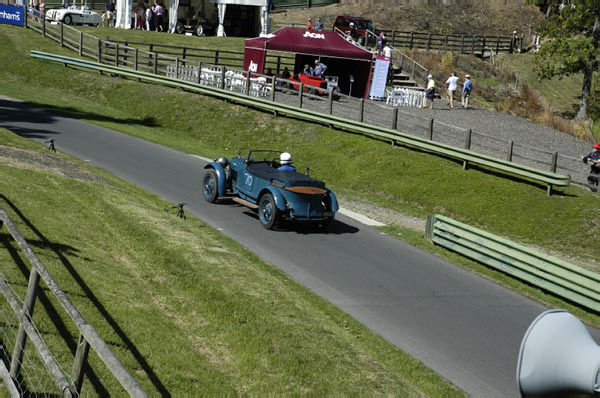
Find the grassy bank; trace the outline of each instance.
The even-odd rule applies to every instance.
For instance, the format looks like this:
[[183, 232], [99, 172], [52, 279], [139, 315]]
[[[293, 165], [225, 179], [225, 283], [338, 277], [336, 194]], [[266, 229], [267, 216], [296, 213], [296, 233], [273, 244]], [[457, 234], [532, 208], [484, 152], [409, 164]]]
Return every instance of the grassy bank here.
[[[594, 271], [600, 271], [600, 264], [593, 261], [597, 252], [593, 239], [600, 229], [600, 199], [579, 188], [570, 188], [555, 196], [547, 197], [544, 188], [532, 183], [497, 176], [495, 172], [482, 169], [463, 171], [461, 165], [454, 161], [401, 148], [395, 148], [380, 142], [300, 121], [281, 118], [209, 98], [171, 89], [69, 69], [56, 65], [30, 59], [27, 52], [31, 49], [69, 53], [32, 32], [2, 27], [0, 33], [3, 44], [0, 54], [7, 62], [0, 74], [3, 79], [2, 93], [32, 102], [56, 112], [86, 120], [182, 150], [207, 156], [229, 155], [252, 148], [265, 147], [285, 149], [293, 153], [299, 165], [310, 164], [315, 177], [325, 180], [344, 197], [367, 201], [412, 215], [422, 217], [435, 211], [517, 241], [572, 256]], [[220, 44], [219, 38], [200, 38], [207, 48]], [[121, 39], [129, 31], [120, 31]], [[140, 36], [144, 32], [131, 32]], [[175, 36], [178, 41], [186, 37]]]
[[[170, 204], [106, 173], [65, 155], [54, 155], [32, 142], [0, 129], [0, 203], [11, 215], [27, 240], [89, 323], [93, 325], [125, 365], [151, 395], [179, 395], [186, 392], [209, 394], [278, 393], [287, 392], [321, 394], [352, 393], [377, 393], [413, 396], [462, 396], [461, 392], [450, 386], [429, 370], [324, 300], [311, 293], [219, 232], [193, 217], [184, 220], [162, 210]], [[78, 332], [46, 289], [41, 295], [33, 318], [64, 369], [69, 369]], [[28, 267], [15, 259], [16, 246], [5, 229], [0, 231], [2, 272], [22, 297], [26, 287]], [[93, 372], [88, 372], [83, 392], [102, 396], [119, 393], [119, 386], [94, 354], [90, 354]]]

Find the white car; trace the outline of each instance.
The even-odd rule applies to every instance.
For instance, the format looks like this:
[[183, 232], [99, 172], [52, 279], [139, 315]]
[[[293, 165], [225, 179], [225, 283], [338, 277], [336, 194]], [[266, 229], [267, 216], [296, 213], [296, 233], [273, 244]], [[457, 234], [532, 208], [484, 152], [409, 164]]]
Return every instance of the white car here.
[[47, 10], [46, 15], [46, 19], [54, 21], [62, 22], [67, 25], [78, 24], [86, 24], [96, 26], [102, 23], [102, 19], [101, 15], [91, 10], [86, 6], [72, 6], [68, 8], [56, 9]]

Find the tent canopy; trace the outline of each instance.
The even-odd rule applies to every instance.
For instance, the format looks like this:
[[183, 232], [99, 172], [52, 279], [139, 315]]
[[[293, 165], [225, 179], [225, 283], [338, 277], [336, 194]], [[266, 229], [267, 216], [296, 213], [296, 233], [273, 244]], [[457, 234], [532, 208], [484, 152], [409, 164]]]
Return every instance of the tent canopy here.
[[266, 37], [260, 37], [246, 40], [245, 45], [247, 49], [293, 52], [298, 54], [302, 54], [322, 56], [332, 58], [341, 58], [366, 61], [371, 62], [373, 56], [372, 53], [357, 46], [352, 43], [347, 41], [335, 32], [327, 32], [284, 27], [276, 31], [271, 35]]

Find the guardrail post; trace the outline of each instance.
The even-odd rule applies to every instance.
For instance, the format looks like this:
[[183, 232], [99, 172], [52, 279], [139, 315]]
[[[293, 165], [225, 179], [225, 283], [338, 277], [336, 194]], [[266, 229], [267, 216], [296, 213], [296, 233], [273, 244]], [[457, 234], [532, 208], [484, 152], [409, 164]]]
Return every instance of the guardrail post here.
[[63, 23], [61, 22], [59, 22], [60, 28], [60, 40], [59, 38], [60, 46], [63, 47], [64, 47], [64, 41], [63, 43], [64, 37], [64, 32]]
[[362, 98], [360, 99], [359, 108], [359, 121], [362, 122], [364, 121], [364, 98]]
[[250, 91], [251, 77], [250, 71], [249, 70], [246, 78], [246, 82], [245, 93], [246, 95], [250, 95]]
[[135, 49], [135, 59], [134, 68], [137, 72], [138, 69], [139, 57], [139, 51], [137, 47]]
[[398, 109], [396, 106], [393, 110], [392, 115], [392, 129], [396, 130], [397, 128], [398, 110]]
[[299, 103], [298, 105], [301, 110], [303, 103], [303, 98], [304, 84], [300, 82], [299, 87]]
[[119, 49], [119, 45], [120, 44], [116, 43], [115, 50], [115, 66], [118, 67], [119, 63], [118, 65]]
[[428, 215], [426, 219], [425, 235], [425, 239], [429, 240], [431, 242], [433, 238], [434, 232], [433, 234], [434, 229], [435, 219], [435, 215]]
[[[465, 143], [465, 149], [469, 150], [471, 149], [472, 131], [473, 130], [469, 129], [466, 136]], [[468, 162], [467, 160], [463, 160], [463, 170], [467, 170], [468, 168]]]
[[101, 63], [102, 46], [102, 42], [99, 38], [98, 40], [98, 47], [97, 62], [100, 63]]
[[429, 122], [429, 128], [428, 135], [428, 139], [432, 141], [433, 139], [433, 132], [434, 120], [432, 117]]
[[[10, 374], [12, 378], [16, 380], [20, 373], [27, 338], [27, 334], [22, 323], [19, 327], [10, 366]], [[36, 293], [39, 283], [40, 276], [34, 266], [32, 266], [30, 273], [28, 285], [23, 310], [27, 316], [32, 318], [36, 300]]]
[[179, 79], [179, 72], [180, 62], [179, 57], [176, 57], [176, 61], [175, 66], [176, 66], [175, 77], [177, 79]]
[[158, 54], [155, 52], [153, 52], [153, 59], [154, 63], [153, 68], [154, 66], [153, 70], [155, 75], [158, 74]]
[[333, 114], [333, 90], [331, 89], [328, 94], [329, 109], [329, 113], [330, 115]]
[[556, 173], [557, 169], [557, 164], [558, 152], [554, 152], [552, 156], [551, 167], [551, 171], [555, 173]]
[[507, 159], [508, 161], [512, 161], [513, 153], [513, 148], [514, 144], [512, 140], [511, 139], [508, 143], [507, 155]]
[[273, 76], [272, 78], [271, 85], [271, 98], [272, 102], [275, 102], [275, 98], [276, 82], [277, 78]]
[[83, 382], [84, 373], [84, 369], [86, 364], [90, 346], [84, 336], [80, 334], [74, 361], [71, 375], [77, 394], [80, 394]]
[[83, 48], [83, 33], [81, 30], [79, 33], [79, 56], [82, 56]]

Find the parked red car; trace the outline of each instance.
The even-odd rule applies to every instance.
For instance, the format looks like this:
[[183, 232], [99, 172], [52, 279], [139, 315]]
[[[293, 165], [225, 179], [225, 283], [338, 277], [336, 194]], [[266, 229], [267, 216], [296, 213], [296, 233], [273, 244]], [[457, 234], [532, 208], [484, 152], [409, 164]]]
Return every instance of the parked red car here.
[[[320, 95], [324, 95], [327, 91], [327, 81], [319, 76], [313, 76], [303, 73], [299, 73], [301, 74], [290, 76], [289, 80], [293, 82], [299, 82], [303, 83], [303, 92], [307, 92], [310, 90], [314, 90]], [[297, 90], [299, 89], [299, 84], [292, 84], [292, 87]], [[315, 88], [319, 88], [322, 90], [315, 90]]]
[[[368, 19], [362, 17], [344, 16], [338, 16], [335, 21], [333, 27], [334, 32], [336, 28], [347, 34], [351, 34], [353, 38], [359, 45], [363, 45], [365, 43], [367, 36], [367, 29], [375, 33], [375, 29], [372, 21]], [[351, 23], [355, 24], [354, 25], [354, 30], [352, 33]]]

